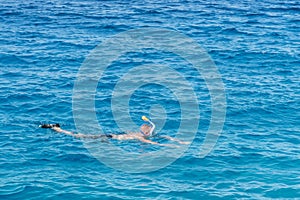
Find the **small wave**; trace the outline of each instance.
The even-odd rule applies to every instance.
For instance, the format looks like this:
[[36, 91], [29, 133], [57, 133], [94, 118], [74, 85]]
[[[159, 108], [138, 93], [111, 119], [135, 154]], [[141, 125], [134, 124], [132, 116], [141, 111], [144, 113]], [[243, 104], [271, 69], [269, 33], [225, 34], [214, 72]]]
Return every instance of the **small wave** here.
[[0, 198], [3, 199], [4, 199], [12, 197], [17, 194], [21, 194], [26, 188], [26, 186], [18, 184], [17, 185], [15, 184], [7, 184], [0, 187]]
[[0, 63], [5, 66], [18, 66], [22, 65], [23, 66], [29, 64], [29, 62], [28, 62], [24, 59], [22, 57], [10, 54], [0, 54]]
[[221, 30], [220, 33], [220, 34], [231, 35], [238, 35], [243, 34], [245, 33], [241, 31], [236, 28], [225, 28]]
[[277, 186], [277, 187], [273, 189], [271, 189], [266, 192], [264, 196], [268, 198], [279, 198], [289, 199], [293, 199], [300, 196], [299, 188], [295, 182], [295, 185], [293, 186], [289, 185], [281, 185], [279, 182]]
[[55, 160], [59, 160], [65, 162], [90, 162], [94, 160], [94, 159], [87, 154], [81, 154], [83, 153], [78, 154], [68, 153], [67, 154], [57, 155], [55, 159]]

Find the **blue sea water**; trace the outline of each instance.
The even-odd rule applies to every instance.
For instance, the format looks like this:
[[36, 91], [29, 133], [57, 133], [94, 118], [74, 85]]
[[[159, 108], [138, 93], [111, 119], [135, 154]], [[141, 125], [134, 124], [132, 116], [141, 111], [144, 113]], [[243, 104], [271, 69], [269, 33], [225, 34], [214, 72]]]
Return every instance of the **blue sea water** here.
[[[32, 0], [25, 1], [1, 0], [0, 13], [0, 143], [1, 150], [0, 163], [0, 199], [222, 199], [268, 199], [273, 198], [300, 199], [300, 193], [300, 39], [300, 3], [295, 0], [250, 0], [240, 1], [226, 0], [204, 1], [116, 1], [76, 0], [72, 1], [54, 0], [50, 1]], [[90, 52], [106, 38], [125, 31], [145, 27], [157, 27], [175, 30], [193, 39], [207, 51], [216, 64], [224, 83], [227, 102], [226, 119], [222, 133], [213, 151], [204, 158], [199, 158], [198, 153], [210, 119], [210, 99], [202, 79], [196, 89], [200, 103], [201, 119], [196, 137], [188, 150], [177, 160], [166, 167], [153, 172], [132, 174], [110, 168], [93, 157], [80, 140], [37, 127], [40, 123], [59, 122], [65, 129], [76, 130], [72, 110], [72, 100], [73, 88], [79, 68]], [[138, 123], [140, 115], [149, 112], [149, 104], [160, 103], [176, 120], [167, 121], [163, 129], [171, 133], [178, 128], [179, 103], [169, 97], [173, 95], [163, 86], [152, 84], [145, 87], [143, 92], [135, 92], [130, 103], [132, 119]], [[115, 82], [123, 67], [147, 63], [153, 60], [157, 63], [167, 57], [171, 64], [180, 65], [166, 55], [154, 54], [135, 54], [136, 63], [126, 62], [126, 56], [120, 58], [119, 63], [114, 63], [112, 72], [105, 74], [104, 81], [99, 83], [97, 92], [101, 92], [107, 83]], [[110, 110], [110, 95], [96, 95], [95, 109], [99, 121], [107, 132], [113, 132], [118, 130]], [[150, 147], [138, 142], [125, 142], [117, 144], [124, 148], [137, 150]], [[153, 98], [145, 98], [145, 92], [154, 90]]]

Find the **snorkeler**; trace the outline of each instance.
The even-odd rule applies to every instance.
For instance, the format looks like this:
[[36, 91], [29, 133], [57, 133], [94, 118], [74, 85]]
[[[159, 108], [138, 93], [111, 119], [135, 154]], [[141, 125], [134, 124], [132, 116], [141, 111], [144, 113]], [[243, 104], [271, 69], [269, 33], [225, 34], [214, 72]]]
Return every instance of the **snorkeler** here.
[[[110, 138], [120, 140], [138, 140], [145, 143], [153, 144], [161, 146], [171, 146], [173, 145], [165, 144], [161, 144], [148, 139], [154, 135], [155, 124], [146, 117], [144, 115], [142, 118], [144, 121], [150, 123], [148, 124], [143, 124], [140, 128], [140, 132], [134, 132], [122, 134], [113, 134], [93, 135], [88, 135], [79, 133], [75, 133], [65, 130], [61, 129], [59, 124], [44, 124], [39, 126], [42, 128], [50, 128], [55, 131], [61, 133], [72, 136], [76, 138], [90, 138], [94, 139], [101, 138]], [[189, 144], [188, 142], [184, 142], [174, 138], [167, 136], [160, 136], [162, 137], [169, 140], [177, 142], [180, 144]]]

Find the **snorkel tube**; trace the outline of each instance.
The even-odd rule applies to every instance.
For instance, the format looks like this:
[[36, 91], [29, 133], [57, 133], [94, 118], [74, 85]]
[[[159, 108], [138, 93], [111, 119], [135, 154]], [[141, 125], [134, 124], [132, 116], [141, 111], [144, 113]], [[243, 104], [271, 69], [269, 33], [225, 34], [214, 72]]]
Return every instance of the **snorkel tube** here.
[[149, 120], [146, 116], [142, 116], [142, 120], [146, 121], [144, 122], [149, 122], [152, 126], [150, 132], [150, 134], [148, 135], [153, 136], [153, 133], [155, 128], [155, 124]]

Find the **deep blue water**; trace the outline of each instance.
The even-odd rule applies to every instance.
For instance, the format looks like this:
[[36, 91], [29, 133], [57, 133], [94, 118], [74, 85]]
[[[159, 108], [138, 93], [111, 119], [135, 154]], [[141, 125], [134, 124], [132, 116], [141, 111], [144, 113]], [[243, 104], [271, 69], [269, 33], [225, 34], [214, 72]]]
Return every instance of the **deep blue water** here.
[[[228, 0], [212, 1], [130, 1], [71, 1], [55, 0], [51, 1], [31, 0], [25, 1], [1, 0], [0, 15], [0, 145], [1, 149], [0, 166], [0, 199], [186, 199], [241, 199], [300, 198], [300, 126], [300, 3], [296, 1], [262, 0], [233, 1]], [[136, 174], [127, 173], [110, 168], [93, 157], [80, 140], [51, 131], [38, 128], [39, 123], [58, 122], [67, 130], [76, 130], [72, 110], [72, 100], [73, 88], [79, 68], [90, 52], [106, 38], [128, 30], [146, 27], [157, 27], [175, 30], [193, 39], [206, 50], [215, 62], [224, 83], [227, 102], [226, 119], [223, 131], [213, 151], [206, 158], [199, 158], [198, 153], [210, 120], [210, 99], [203, 80], [190, 79], [195, 88], [200, 103], [201, 119], [197, 135], [189, 149], [177, 160], [166, 167], [153, 172]], [[153, 53], [132, 55], [136, 60], [129, 62], [126, 55], [111, 65], [111, 72], [107, 72], [98, 86], [95, 107], [97, 118], [106, 132], [119, 131], [110, 111], [110, 95], [104, 92], [111, 89], [108, 83], [114, 83], [124, 68], [149, 63], [169, 62], [180, 70], [182, 61], [173, 60], [171, 55]], [[158, 103], [165, 108], [171, 118], [161, 130], [171, 135], [179, 127], [180, 106], [168, 88], [154, 84], [143, 87], [132, 96], [130, 113], [134, 122], [140, 123], [140, 115], [149, 114], [150, 104]], [[137, 142], [116, 143], [123, 148], [136, 151], [151, 151], [153, 147]]]

